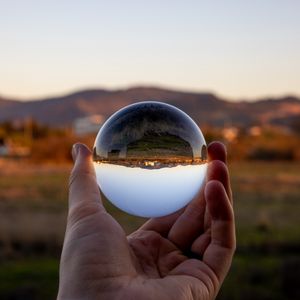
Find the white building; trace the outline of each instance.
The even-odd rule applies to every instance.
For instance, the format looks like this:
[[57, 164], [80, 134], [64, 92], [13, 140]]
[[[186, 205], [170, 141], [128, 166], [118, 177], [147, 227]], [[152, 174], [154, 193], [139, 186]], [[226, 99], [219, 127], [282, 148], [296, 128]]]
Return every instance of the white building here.
[[104, 122], [105, 120], [104, 116], [100, 115], [92, 115], [85, 117], [76, 119], [74, 122], [73, 127], [74, 133], [79, 136], [85, 135], [88, 134], [97, 133]]

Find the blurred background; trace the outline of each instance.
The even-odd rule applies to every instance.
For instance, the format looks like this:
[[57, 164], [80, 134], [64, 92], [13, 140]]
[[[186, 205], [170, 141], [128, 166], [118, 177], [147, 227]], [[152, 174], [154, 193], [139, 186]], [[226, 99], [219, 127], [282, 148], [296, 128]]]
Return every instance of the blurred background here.
[[[240, 1], [115, 1], [66, 1], [13, 1], [0, 1], [0, 273], [0, 299], [55, 299], [58, 285], [58, 266], [66, 222], [68, 177], [72, 166], [70, 151], [74, 142], [83, 142], [92, 147], [96, 135], [101, 125], [113, 112], [130, 103], [145, 100], [155, 100], [167, 102], [180, 108], [190, 115], [202, 129], [207, 141], [220, 140], [227, 144], [235, 204], [237, 232], [237, 250], [231, 270], [217, 299], [300, 300], [300, 228], [299, 224], [300, 192], [300, 2], [290, 0]], [[106, 202], [106, 207], [118, 220], [129, 234], [145, 221], [121, 212]]]

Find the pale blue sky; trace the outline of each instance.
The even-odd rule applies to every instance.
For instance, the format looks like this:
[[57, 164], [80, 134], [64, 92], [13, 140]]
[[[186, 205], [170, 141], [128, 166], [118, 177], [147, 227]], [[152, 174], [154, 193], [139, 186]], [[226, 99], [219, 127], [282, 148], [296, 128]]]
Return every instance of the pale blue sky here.
[[0, 95], [11, 97], [30, 98], [58, 95], [83, 88], [123, 88], [134, 85], [153, 85], [195, 91], [210, 91], [231, 99], [249, 99], [257, 97], [291, 94], [300, 95], [300, 1], [296, 0], [228, 0], [186, 1], [102, 0], [55, 0], [51, 1], [35, 0], [0, 0]]

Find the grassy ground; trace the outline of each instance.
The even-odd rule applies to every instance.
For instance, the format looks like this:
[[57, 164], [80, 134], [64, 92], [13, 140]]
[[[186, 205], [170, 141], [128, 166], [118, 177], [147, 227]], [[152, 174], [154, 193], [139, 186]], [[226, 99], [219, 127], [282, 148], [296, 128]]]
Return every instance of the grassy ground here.
[[235, 208], [237, 224], [237, 231], [239, 247], [261, 245], [266, 246], [270, 244], [278, 245], [283, 244], [300, 244], [300, 227], [296, 225], [299, 224], [300, 199], [300, 164], [292, 163], [274, 163], [252, 162], [250, 163], [235, 163], [231, 165], [232, 182], [235, 202]]
[[[300, 164], [292, 163], [235, 162], [230, 165], [235, 203], [238, 243], [238, 248], [230, 274], [226, 280], [218, 299], [222, 300], [249, 299], [263, 300], [300, 299], [300, 291], [297, 282], [300, 276], [300, 231], [298, 214], [300, 210]], [[57, 290], [58, 270], [58, 260], [64, 233], [67, 204], [67, 189], [70, 166], [30, 166], [0, 162], [0, 299], [54, 299]], [[127, 232], [131, 232], [145, 220], [126, 215], [107, 203], [107, 208], [119, 221]]]

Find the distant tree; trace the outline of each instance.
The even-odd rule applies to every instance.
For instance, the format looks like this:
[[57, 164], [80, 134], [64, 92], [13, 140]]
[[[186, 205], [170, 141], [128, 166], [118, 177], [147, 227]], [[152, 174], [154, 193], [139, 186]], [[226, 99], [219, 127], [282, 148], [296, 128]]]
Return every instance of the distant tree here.
[[297, 118], [292, 122], [291, 127], [294, 133], [300, 136], [300, 119], [298, 118]]

